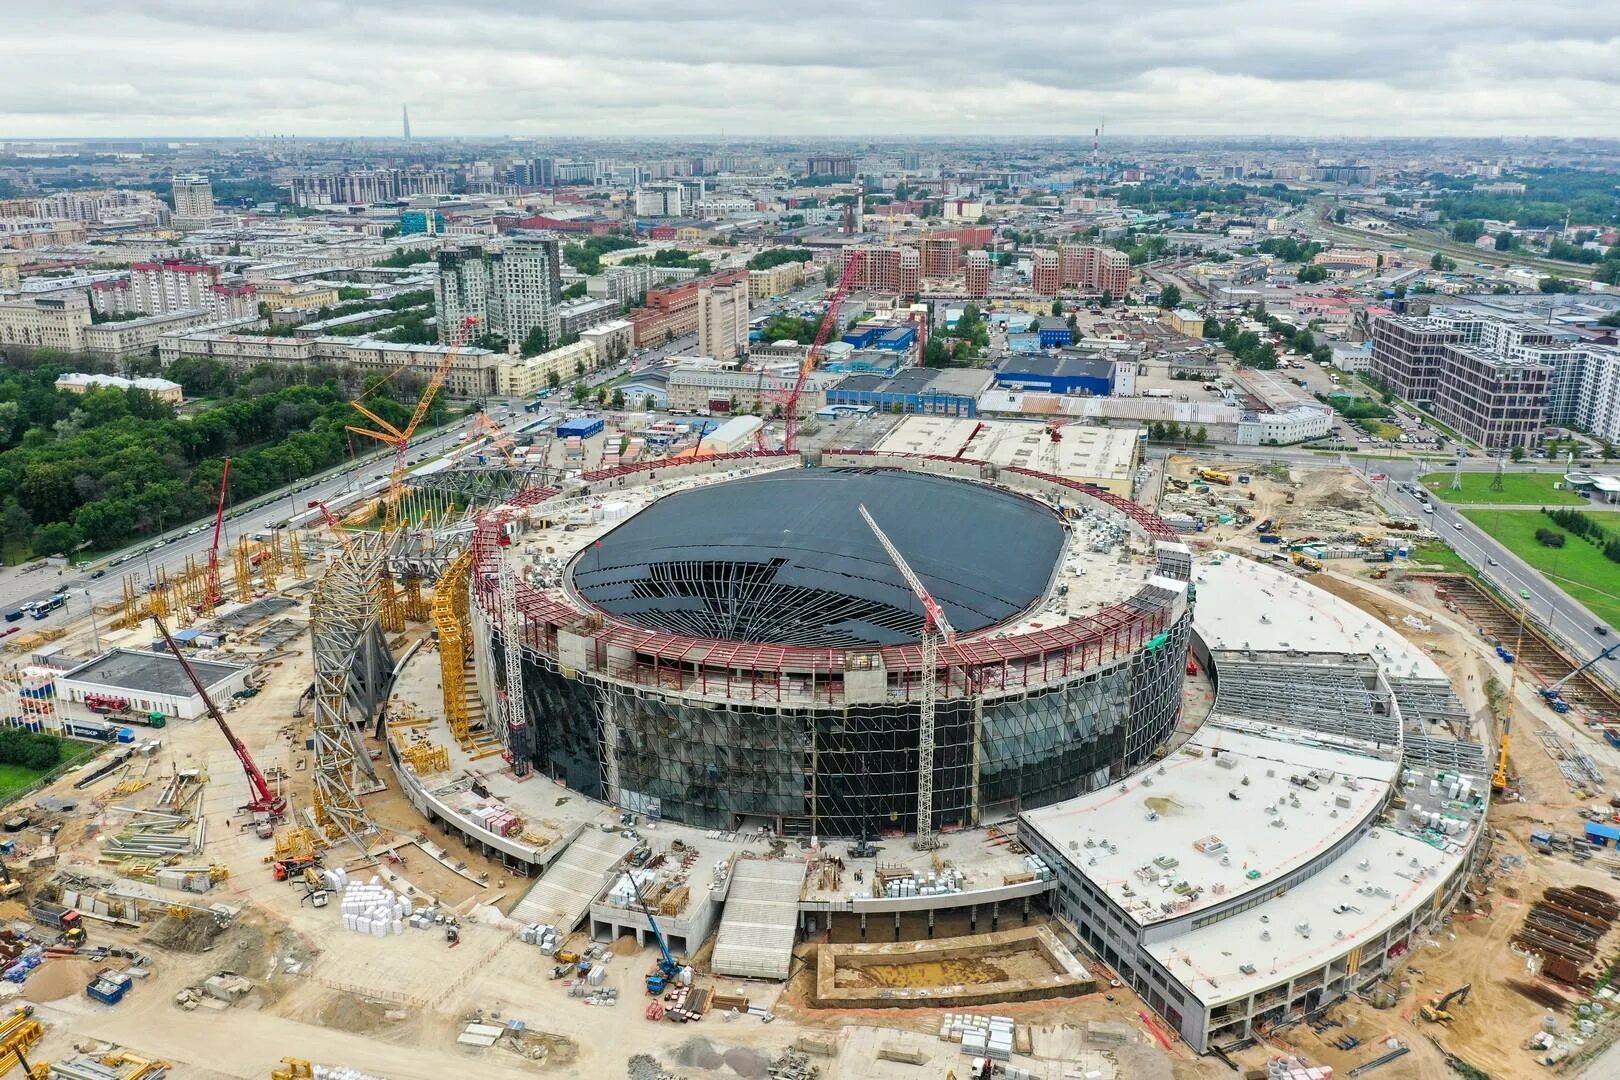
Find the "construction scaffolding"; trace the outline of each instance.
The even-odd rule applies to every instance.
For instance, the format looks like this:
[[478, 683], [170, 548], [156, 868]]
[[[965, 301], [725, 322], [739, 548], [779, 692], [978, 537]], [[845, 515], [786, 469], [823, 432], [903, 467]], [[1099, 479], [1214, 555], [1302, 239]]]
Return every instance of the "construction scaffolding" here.
[[471, 550], [464, 550], [449, 565], [440, 577], [433, 594], [432, 616], [439, 646], [444, 713], [452, 735], [464, 751], [479, 756], [502, 748], [486, 728], [486, 719], [476, 685], [476, 675], [471, 644], [469, 581], [473, 558]]
[[388, 536], [362, 533], [331, 561], [315, 587], [310, 612], [314, 670], [315, 783], [314, 796], [316, 819], [332, 838], [348, 838], [362, 844], [375, 828], [359, 800], [361, 794], [378, 786], [375, 770], [356, 725], [363, 726], [377, 714], [388, 693], [393, 661], [379, 623], [378, 583], [388, 555]]

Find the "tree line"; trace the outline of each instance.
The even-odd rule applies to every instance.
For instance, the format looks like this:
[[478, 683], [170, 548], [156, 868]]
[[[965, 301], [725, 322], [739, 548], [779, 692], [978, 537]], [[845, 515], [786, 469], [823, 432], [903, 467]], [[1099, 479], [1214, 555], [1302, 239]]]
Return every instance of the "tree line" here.
[[[1578, 510], [1543, 508], [1543, 512], [1555, 525], [1590, 542], [1602, 552], [1606, 559], [1620, 564], [1620, 538], [1602, 527], [1593, 517]], [[1563, 547], [1562, 541], [1551, 543], [1540, 535], [1543, 530], [1538, 530], [1537, 538], [1544, 546]]]
[[[368, 407], [396, 425], [405, 425], [423, 379], [406, 374], [369, 393], [357, 373], [303, 365], [263, 365], [241, 376], [208, 359], [177, 360], [165, 374], [192, 395], [219, 400], [181, 418], [173, 405], [145, 392], [98, 388], [79, 395], [55, 389], [56, 375], [86, 366], [36, 354], [32, 369], [0, 368], [0, 544], [11, 553], [69, 554], [83, 546], [105, 550], [212, 513], [216, 505], [225, 456], [232, 457], [229, 502], [250, 499], [337, 464], [350, 454], [351, 436], [343, 429], [358, 416], [347, 402], [362, 395]], [[441, 417], [446, 406], [436, 401], [428, 419]]]

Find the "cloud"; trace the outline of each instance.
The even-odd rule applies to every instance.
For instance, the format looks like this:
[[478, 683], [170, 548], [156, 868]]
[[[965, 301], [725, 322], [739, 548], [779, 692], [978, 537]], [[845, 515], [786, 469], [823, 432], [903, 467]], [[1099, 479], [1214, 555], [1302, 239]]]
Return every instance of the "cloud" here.
[[13, 44], [0, 100], [0, 136], [393, 135], [404, 102], [420, 135], [899, 134], [967, 135], [1086, 134], [1102, 119], [1117, 134], [1485, 135], [1506, 134], [1610, 135], [1620, 81], [1620, 5], [1545, 0], [1531, 9], [1501, 0], [1343, 0], [1333, 5], [1281, 0], [1166, 0], [1148, 5], [1062, 0], [970, 4], [957, 0], [719, 2], [624, 0], [605, 6], [550, 0], [304, 0], [300, 2], [164, 0], [115, 7], [86, 0], [0, 7], [0, 33]]

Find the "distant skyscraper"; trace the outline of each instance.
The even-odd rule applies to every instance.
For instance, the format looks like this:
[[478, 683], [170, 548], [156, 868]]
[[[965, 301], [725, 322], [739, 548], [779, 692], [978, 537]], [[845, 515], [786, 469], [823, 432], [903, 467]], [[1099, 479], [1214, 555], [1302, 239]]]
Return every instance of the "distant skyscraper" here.
[[408, 106], [402, 104], [402, 121], [403, 137], [406, 141], [411, 139], [411, 131], [408, 110]]

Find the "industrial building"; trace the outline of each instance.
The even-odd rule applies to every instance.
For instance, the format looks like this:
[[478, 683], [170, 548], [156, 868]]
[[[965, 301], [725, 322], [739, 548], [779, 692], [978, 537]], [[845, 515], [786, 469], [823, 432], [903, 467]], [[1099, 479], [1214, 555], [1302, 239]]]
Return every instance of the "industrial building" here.
[[[67, 671], [55, 679], [56, 697], [76, 714], [91, 715], [84, 703], [87, 694], [122, 699], [131, 713], [145, 716], [157, 712], [168, 718], [191, 720], [207, 715], [207, 707], [188, 679], [179, 661], [169, 653], [117, 648]], [[209, 696], [217, 701], [228, 701], [232, 694], [244, 688], [250, 668], [243, 665], [188, 657], [189, 664], [207, 689]]]
[[1145, 432], [1140, 428], [1116, 426], [1090, 426], [1059, 421], [974, 420], [935, 415], [907, 417], [878, 444], [879, 451], [945, 457], [981, 462], [1001, 468], [1033, 469], [1127, 498], [1131, 497]]
[[907, 367], [890, 374], [850, 374], [828, 390], [825, 401], [832, 407], [874, 409], [879, 411], [972, 417], [978, 414], [977, 398], [990, 384], [990, 374], [982, 369], [940, 369]]
[[1051, 354], [1012, 354], [998, 364], [993, 377], [998, 387], [1063, 395], [1134, 396], [1138, 364], [1134, 358], [1118, 358], [1078, 351]]
[[523, 728], [508, 733], [512, 754], [575, 791], [653, 816], [727, 831], [760, 824], [792, 834], [855, 837], [918, 827], [920, 718], [924, 691], [921, 606], [858, 511], [866, 506], [946, 612], [958, 635], [940, 646], [933, 688], [932, 829], [972, 825], [1097, 789], [1144, 763], [1176, 726], [1186, 657], [1190, 555], [1163, 522], [1126, 499], [1036, 470], [879, 452], [824, 451], [807, 470], [796, 454], [723, 456], [616, 468], [591, 476], [592, 503], [547, 515], [548, 488], [525, 491], [505, 528], [488, 522], [473, 540], [473, 639], [481, 685], [502, 685], [501, 562], [513, 564], [522, 639]]

